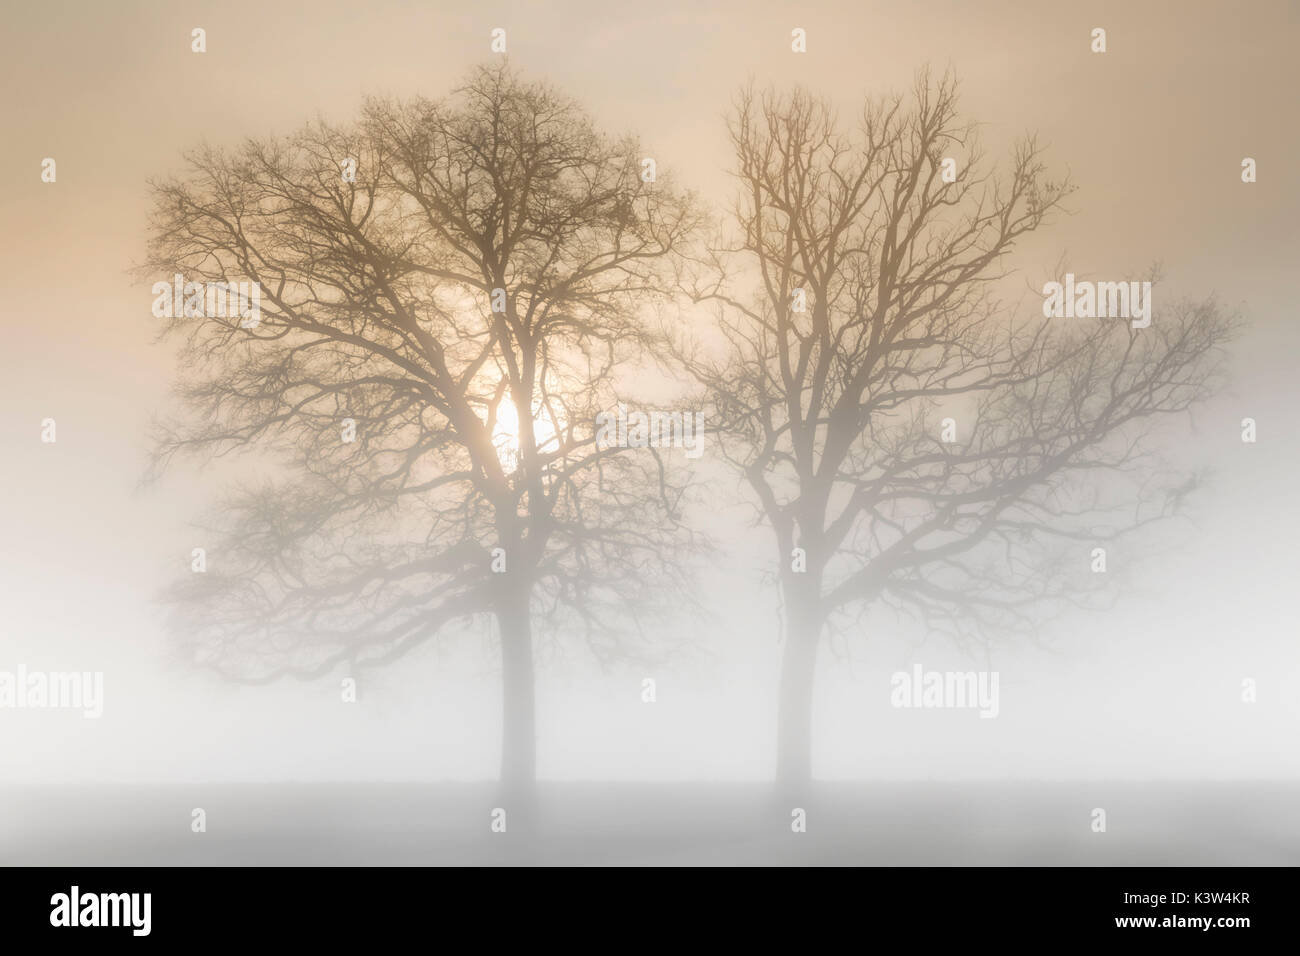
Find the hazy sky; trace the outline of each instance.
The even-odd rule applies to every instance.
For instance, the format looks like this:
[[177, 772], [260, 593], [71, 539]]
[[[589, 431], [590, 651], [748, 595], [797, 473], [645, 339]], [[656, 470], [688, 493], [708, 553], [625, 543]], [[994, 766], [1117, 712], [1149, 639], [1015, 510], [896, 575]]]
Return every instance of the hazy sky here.
[[[441, 96], [488, 54], [490, 29], [505, 27], [513, 64], [579, 98], [608, 131], [639, 133], [648, 153], [719, 207], [732, 198], [722, 116], [740, 84], [805, 84], [852, 113], [864, 94], [903, 90], [922, 63], [957, 69], [965, 108], [994, 150], [1034, 129], [1078, 185], [1069, 217], [1020, 250], [1016, 262], [1037, 282], [1064, 253], [1081, 273], [1133, 277], [1160, 260], [1170, 293], [1219, 296], [1253, 323], [1236, 350], [1234, 385], [1185, 426], [1178, 454], [1216, 470], [1171, 550], [1154, 557], [1130, 548], [1114, 556], [1130, 576], [1124, 601], [1104, 616], [1063, 618], [1038, 648], [1006, 647], [990, 663], [1002, 673], [1001, 717], [891, 710], [888, 675], [917, 661], [932, 669], [963, 666], [955, 650], [903, 630], [865, 627], [847, 663], [824, 654], [816, 718], [816, 768], [827, 777], [1295, 776], [1300, 773], [1300, 647], [1295, 604], [1297, 357], [1300, 353], [1294, 282], [1299, 249], [1297, 3], [1093, 3], [851, 2], [841, 3], [197, 3], [21, 4], [7, 11], [0, 49], [5, 94], [0, 203], [0, 436], [6, 456], [0, 519], [0, 669], [104, 670], [107, 700], [101, 721], [57, 711], [0, 711], [0, 778], [149, 780], [492, 777], [497, 767], [498, 692], [492, 648], [471, 639], [428, 649], [364, 680], [356, 707], [339, 704], [338, 679], [238, 691], [164, 664], [155, 592], [188, 565], [194, 520], [220, 479], [178, 470], [159, 487], [139, 494], [149, 418], [167, 405], [172, 353], [155, 344], [150, 289], [127, 272], [144, 254], [147, 178], [176, 171], [183, 148], [290, 131], [317, 115], [345, 121], [368, 94]], [[770, 548], [764, 534], [737, 527], [718, 566], [701, 572], [715, 620], [694, 627], [699, 654], [658, 673], [596, 672], [575, 647], [545, 665], [539, 693], [540, 772], [544, 777], [643, 778], [763, 777], [771, 771], [779, 647], [775, 599], [754, 577]], [[1242, 444], [1238, 424], [1247, 415], [1259, 421], [1259, 443]], [[658, 677], [659, 703], [640, 703], [640, 677]], [[1239, 703], [1241, 678], [1259, 680], [1259, 703]], [[790, 53], [791, 28], [808, 30], [808, 54]], [[1090, 53], [1089, 31], [1107, 29], [1109, 52]], [[206, 28], [208, 53], [190, 53], [191, 28]], [[58, 420], [58, 444], [41, 444], [40, 421]], [[1258, 183], [1239, 181], [1244, 156], [1258, 160]], [[40, 182], [41, 158], [57, 159], [57, 183]]]

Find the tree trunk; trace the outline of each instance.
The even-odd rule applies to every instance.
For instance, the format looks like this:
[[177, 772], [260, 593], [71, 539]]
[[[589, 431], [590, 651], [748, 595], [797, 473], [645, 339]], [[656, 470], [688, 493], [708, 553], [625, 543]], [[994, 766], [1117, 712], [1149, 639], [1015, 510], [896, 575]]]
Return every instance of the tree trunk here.
[[503, 694], [502, 755], [500, 782], [509, 828], [518, 821], [521, 825], [532, 820], [535, 798], [536, 766], [535, 695], [532, 637], [528, 590], [512, 588], [502, 596], [497, 612], [501, 644], [503, 675]]
[[797, 797], [807, 792], [812, 780], [812, 715], [815, 679], [815, 667], [821, 633], [821, 619], [810, 599], [797, 595], [787, 606], [787, 632], [780, 680], [776, 782], [781, 797]]

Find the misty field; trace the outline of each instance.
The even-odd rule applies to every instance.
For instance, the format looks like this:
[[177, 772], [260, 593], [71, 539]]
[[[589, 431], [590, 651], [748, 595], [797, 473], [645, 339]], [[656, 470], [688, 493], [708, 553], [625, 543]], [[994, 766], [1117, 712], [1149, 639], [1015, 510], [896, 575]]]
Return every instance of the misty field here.
[[[791, 833], [789, 808], [773, 806], [769, 787], [753, 784], [541, 784], [541, 831], [532, 839], [489, 831], [496, 788], [482, 784], [305, 784], [79, 788], [9, 787], [0, 797], [0, 863], [7, 865], [811, 865], [1300, 865], [1300, 785], [1224, 782], [1094, 783], [819, 783], [815, 800], [807, 801], [807, 833]], [[1107, 811], [1107, 833], [1092, 833], [1089, 822], [1095, 806]], [[191, 833], [191, 810], [199, 806], [207, 813], [207, 833]]]

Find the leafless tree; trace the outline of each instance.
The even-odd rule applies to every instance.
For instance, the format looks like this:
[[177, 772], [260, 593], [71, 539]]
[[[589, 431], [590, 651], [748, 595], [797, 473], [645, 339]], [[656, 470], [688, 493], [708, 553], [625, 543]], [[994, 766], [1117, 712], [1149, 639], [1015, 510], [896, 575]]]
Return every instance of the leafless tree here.
[[675, 518], [682, 486], [655, 453], [595, 445], [595, 415], [622, 399], [616, 373], [640, 361], [651, 338], [644, 311], [668, 285], [668, 263], [699, 220], [694, 201], [663, 173], [645, 183], [636, 141], [602, 136], [574, 102], [503, 67], [482, 68], [446, 100], [371, 101], [358, 122], [340, 128], [320, 121], [287, 138], [247, 143], [233, 154], [206, 147], [189, 154], [186, 175], [154, 184], [157, 202], [144, 274], [167, 281], [260, 283], [261, 323], [234, 316], [178, 315], [167, 330], [182, 342], [181, 414], [161, 425], [156, 461], [161, 469], [180, 451], [206, 459], [249, 447], [276, 455], [277, 476], [234, 492], [221, 510], [222, 539], [211, 549], [210, 569], [176, 586], [174, 624], [179, 646], [197, 662], [239, 681], [311, 676], [391, 662], [460, 621], [487, 615], [498, 624], [503, 666], [502, 780], [511, 791], [527, 792], [535, 778], [534, 627], [542, 623], [579, 632], [603, 659], [623, 654], [636, 612], [663, 605], [648, 598], [657, 586], [680, 584], [680, 549], [692, 541]]
[[[1037, 299], [1031, 316], [1003, 301], [1008, 254], [1021, 238], [1049, 221], [1073, 187], [1050, 179], [1033, 138], [1020, 142], [1003, 173], [987, 168], [974, 127], [959, 120], [955, 81], [921, 72], [910, 96], [868, 100], [854, 129], [845, 133], [831, 107], [805, 92], [739, 94], [730, 128], [740, 192], [730, 229], [723, 229], [691, 287], [694, 299], [717, 310], [720, 350], [699, 336], [678, 348], [679, 359], [707, 389], [724, 451], [756, 495], [760, 519], [774, 531], [785, 624], [778, 732], [778, 782], [796, 788], [810, 781], [814, 667], [821, 643], [884, 601], [962, 639], [985, 641], [1018, 626], [1033, 629], [1041, 612], [1092, 592], [1070, 568], [1087, 568], [1092, 546], [1145, 524], [1159, 513], [1161, 476], [1151, 436], [1157, 422], [1205, 398], [1219, 379], [1219, 356], [1234, 324], [1212, 303], [1162, 303], [1148, 328], [1123, 319], [1044, 319]], [[944, 158], [961, 159], [955, 181], [945, 182]]]

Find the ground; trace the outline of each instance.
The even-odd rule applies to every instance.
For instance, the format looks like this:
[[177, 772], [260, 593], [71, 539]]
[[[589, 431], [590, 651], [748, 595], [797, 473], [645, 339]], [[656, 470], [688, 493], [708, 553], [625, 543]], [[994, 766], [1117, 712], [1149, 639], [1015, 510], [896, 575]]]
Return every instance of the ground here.
[[[491, 832], [492, 809], [501, 803], [492, 784], [290, 784], [48, 788], [11, 785], [0, 788], [0, 865], [482, 865], [501, 864], [692, 865], [1300, 865], [1300, 785], [1277, 783], [1122, 782], [974, 783], [823, 782], [806, 798], [807, 833], [791, 833], [791, 808], [773, 803], [770, 786], [755, 784], [656, 784], [542, 783], [538, 834], [530, 839], [507, 822], [506, 833]], [[207, 832], [191, 832], [191, 810], [206, 810]], [[1093, 808], [1106, 810], [1106, 833], [1092, 831]]]

